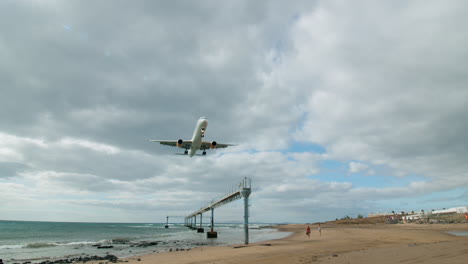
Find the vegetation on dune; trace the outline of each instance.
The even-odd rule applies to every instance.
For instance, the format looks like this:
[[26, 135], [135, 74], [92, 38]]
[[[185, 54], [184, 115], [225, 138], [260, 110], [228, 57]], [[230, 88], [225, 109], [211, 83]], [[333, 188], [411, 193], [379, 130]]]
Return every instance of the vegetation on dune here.
[[385, 216], [365, 217], [360, 214], [355, 218], [353, 218], [347, 215], [338, 220], [338, 218], [334, 221], [329, 221], [324, 223], [331, 224], [345, 225], [352, 224], [389, 224], [408, 223], [431, 224], [437, 224], [464, 223], [468, 222], [466, 219], [464, 214], [451, 213], [445, 214], [429, 214], [424, 217], [417, 219], [412, 220], [403, 218], [409, 214], [398, 214], [393, 213]]

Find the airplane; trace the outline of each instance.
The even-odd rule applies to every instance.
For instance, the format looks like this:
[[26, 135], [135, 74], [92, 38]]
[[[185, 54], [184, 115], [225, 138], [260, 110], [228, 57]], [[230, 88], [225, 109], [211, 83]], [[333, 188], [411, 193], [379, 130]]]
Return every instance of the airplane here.
[[185, 150], [184, 154], [178, 154], [181, 155], [187, 155], [192, 158], [195, 155], [200, 155], [196, 154], [197, 150], [203, 150], [201, 155], [204, 156], [206, 155], [206, 150], [208, 149], [225, 148], [229, 146], [236, 146], [233, 144], [222, 144], [215, 141], [210, 142], [206, 141], [203, 141], [204, 136], [208, 125], [208, 121], [206, 117], [200, 117], [197, 122], [196, 127], [191, 140], [181, 140], [183, 139], [175, 140], [148, 140], [154, 142], [158, 142], [163, 145], [171, 146], [175, 147], [184, 148]]

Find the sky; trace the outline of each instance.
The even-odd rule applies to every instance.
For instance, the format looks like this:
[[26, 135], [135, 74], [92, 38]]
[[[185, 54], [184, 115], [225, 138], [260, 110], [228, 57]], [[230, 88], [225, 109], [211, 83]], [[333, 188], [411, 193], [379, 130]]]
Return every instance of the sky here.
[[[317, 222], [361, 214], [438, 209], [468, 205], [468, 39], [467, 1], [337, 1], [249, 1], [245, 0], [151, 1], [5, 0], [0, 3], [0, 220], [114, 222], [164, 222], [167, 216], [185, 216], [225, 194], [246, 177], [251, 178], [250, 222]], [[150, 139], [190, 139], [197, 121], [203, 115], [210, 121], [204, 140], [238, 145], [227, 149], [209, 150], [206, 157], [178, 156], [183, 150], [146, 141]], [[240, 200], [215, 210], [215, 221], [243, 221], [243, 202]]]

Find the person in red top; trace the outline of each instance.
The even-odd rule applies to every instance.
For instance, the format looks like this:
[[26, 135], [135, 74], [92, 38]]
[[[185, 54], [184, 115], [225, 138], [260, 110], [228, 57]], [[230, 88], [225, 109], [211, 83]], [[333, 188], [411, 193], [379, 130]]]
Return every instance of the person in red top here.
[[465, 217], [467, 221], [468, 219], [468, 213], [465, 213]]
[[309, 238], [310, 236], [311, 230], [309, 225], [306, 230], [306, 234]]

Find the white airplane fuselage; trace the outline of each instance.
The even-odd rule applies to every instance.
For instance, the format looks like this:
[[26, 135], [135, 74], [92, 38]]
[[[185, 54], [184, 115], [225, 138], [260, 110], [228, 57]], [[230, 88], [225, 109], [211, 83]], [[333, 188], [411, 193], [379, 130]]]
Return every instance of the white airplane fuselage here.
[[202, 143], [203, 137], [205, 132], [208, 125], [208, 121], [207, 119], [202, 117], [197, 122], [195, 130], [192, 137], [192, 144], [190, 150], [189, 148], [188, 156], [193, 157], [196, 153], [197, 150], [199, 150]]

